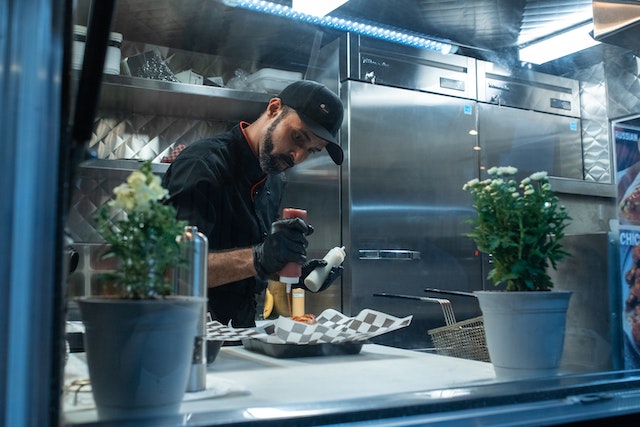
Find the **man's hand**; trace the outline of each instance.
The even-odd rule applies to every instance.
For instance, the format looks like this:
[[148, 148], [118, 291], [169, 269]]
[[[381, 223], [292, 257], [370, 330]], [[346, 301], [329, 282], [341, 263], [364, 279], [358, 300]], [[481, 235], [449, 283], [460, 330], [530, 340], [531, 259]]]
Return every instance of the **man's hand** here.
[[302, 264], [306, 261], [306, 249], [308, 242], [305, 236], [312, 234], [313, 228], [309, 226], [302, 220], [298, 218], [278, 220], [272, 224], [271, 233], [267, 236], [263, 242], [253, 247], [254, 266], [259, 276], [263, 279], [267, 279], [279, 271], [289, 262], [294, 262]]
[[[295, 288], [299, 287], [310, 291], [304, 284], [304, 280], [314, 269], [319, 267], [323, 267], [327, 265], [327, 261], [320, 259], [312, 259], [305, 262], [302, 267], [302, 273], [301, 278], [298, 284], [294, 284], [293, 287]], [[332, 285], [335, 280], [342, 275], [344, 269], [342, 265], [338, 265], [331, 268], [326, 278], [320, 287], [316, 292], [321, 292], [325, 290]]]

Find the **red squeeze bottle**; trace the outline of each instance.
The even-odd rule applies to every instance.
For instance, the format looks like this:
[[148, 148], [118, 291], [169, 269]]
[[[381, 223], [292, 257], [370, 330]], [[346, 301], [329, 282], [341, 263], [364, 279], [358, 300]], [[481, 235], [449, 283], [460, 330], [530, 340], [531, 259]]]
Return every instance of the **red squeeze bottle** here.
[[[301, 274], [301, 264], [290, 262], [281, 269], [279, 273], [279, 280], [286, 284], [286, 290], [288, 294], [291, 289], [291, 285], [299, 282]], [[307, 216], [307, 212], [306, 210], [291, 208], [283, 208], [282, 219], [299, 218], [306, 221]]]

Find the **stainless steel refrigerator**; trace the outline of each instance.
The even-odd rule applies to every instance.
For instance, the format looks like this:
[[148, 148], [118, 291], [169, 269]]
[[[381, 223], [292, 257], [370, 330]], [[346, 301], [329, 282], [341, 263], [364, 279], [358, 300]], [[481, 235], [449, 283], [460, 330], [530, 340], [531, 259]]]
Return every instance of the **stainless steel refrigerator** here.
[[[347, 164], [343, 169], [343, 239], [348, 251], [348, 261], [345, 265], [345, 305], [353, 314], [364, 308], [372, 308], [399, 316], [414, 315], [411, 327], [381, 336], [376, 342], [412, 348], [430, 347], [427, 330], [446, 324], [439, 304], [403, 299], [391, 299], [373, 295], [379, 293], [425, 296], [424, 288], [470, 291], [481, 289], [481, 266], [472, 241], [462, 235], [469, 230], [464, 221], [474, 215], [467, 195], [462, 189], [463, 183], [478, 176], [477, 141], [472, 131], [476, 128], [476, 102], [468, 99], [347, 80], [342, 87], [348, 95], [348, 128], [341, 138], [348, 151]], [[457, 296], [452, 302], [457, 318], [461, 320], [479, 315], [475, 298]]]
[[[372, 308], [397, 316], [414, 315], [412, 326], [376, 338], [375, 342], [407, 348], [432, 348], [427, 330], [446, 325], [440, 305], [420, 300], [375, 296], [381, 293], [418, 297], [437, 297], [450, 299], [457, 321], [481, 315], [474, 296], [426, 293], [425, 288], [470, 292], [494, 285], [484, 282], [490, 266], [465, 233], [471, 230], [466, 220], [475, 216], [469, 194], [462, 190], [463, 184], [474, 178], [483, 178], [485, 170], [492, 166], [517, 166], [523, 174], [543, 169], [558, 177], [581, 180], [582, 176], [578, 86], [575, 81], [527, 72], [515, 74], [492, 64], [457, 55], [444, 55], [349, 34], [344, 38], [321, 49], [315, 62], [322, 66], [307, 73], [307, 78], [321, 81], [340, 94], [346, 111], [339, 140], [345, 152], [345, 162], [336, 176], [335, 166], [318, 164], [303, 167], [289, 177], [294, 198], [320, 213], [312, 220], [318, 234], [311, 237], [315, 241], [335, 241], [336, 214], [341, 224], [341, 241], [347, 250], [339, 302], [336, 298], [337, 287], [331, 288], [329, 294], [312, 296], [320, 305], [338, 305], [346, 315], [354, 315], [364, 308]], [[324, 243], [324, 251], [334, 246]]]
[[[407, 348], [430, 348], [428, 329], [446, 325], [440, 305], [415, 300], [380, 297], [373, 294], [385, 293], [418, 297], [443, 295], [425, 294], [425, 288], [471, 291], [481, 288], [481, 263], [470, 240], [462, 236], [470, 228], [463, 222], [473, 215], [467, 194], [461, 190], [464, 183], [478, 176], [477, 119], [476, 59], [453, 55], [445, 55], [349, 34], [341, 40], [323, 48], [318, 59], [321, 69], [311, 70], [307, 77], [321, 81], [339, 93], [346, 108], [345, 119], [340, 134], [340, 141], [345, 153], [345, 161], [340, 172], [339, 210], [341, 221], [341, 239], [347, 250], [342, 281], [341, 308], [345, 314], [354, 315], [367, 307], [398, 316], [414, 315], [410, 327], [376, 338], [375, 342]], [[475, 298], [450, 296], [455, 313], [460, 321], [480, 314]]]

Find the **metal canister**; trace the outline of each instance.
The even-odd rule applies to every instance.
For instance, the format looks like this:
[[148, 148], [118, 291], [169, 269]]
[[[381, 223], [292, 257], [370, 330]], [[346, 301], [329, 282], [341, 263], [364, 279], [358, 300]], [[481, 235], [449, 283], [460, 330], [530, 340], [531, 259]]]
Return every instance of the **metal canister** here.
[[[203, 298], [207, 298], [207, 265], [208, 241], [205, 235], [197, 230], [197, 226], [186, 226], [181, 238], [182, 251], [187, 264], [177, 269], [176, 288], [176, 294]], [[206, 360], [206, 302], [202, 309], [202, 314], [196, 328], [191, 371], [186, 391], [190, 392], [199, 391], [206, 389], [206, 373], [207, 369]]]

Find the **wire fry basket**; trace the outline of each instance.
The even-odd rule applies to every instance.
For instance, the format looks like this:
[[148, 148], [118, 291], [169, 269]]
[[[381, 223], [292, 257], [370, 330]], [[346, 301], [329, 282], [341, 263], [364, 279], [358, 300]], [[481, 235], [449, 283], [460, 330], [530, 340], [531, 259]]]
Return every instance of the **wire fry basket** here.
[[429, 298], [429, 302], [436, 302], [440, 304], [445, 318], [446, 326], [431, 329], [427, 331], [431, 338], [438, 354], [442, 355], [469, 359], [487, 362], [490, 361], [486, 343], [483, 320], [482, 316], [472, 318], [464, 321], [456, 322], [455, 316], [449, 300], [437, 298]]
[[[384, 293], [374, 293], [373, 296], [416, 300], [433, 303], [438, 303], [441, 307], [445, 318], [446, 326], [431, 329], [427, 331], [433, 342], [436, 352], [441, 355], [463, 358], [481, 361], [490, 362], [486, 342], [483, 319], [481, 316], [458, 322], [457, 323], [451, 303], [448, 299]], [[450, 291], [428, 288], [424, 291], [474, 297], [473, 293], [457, 291]]]

